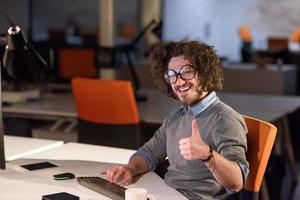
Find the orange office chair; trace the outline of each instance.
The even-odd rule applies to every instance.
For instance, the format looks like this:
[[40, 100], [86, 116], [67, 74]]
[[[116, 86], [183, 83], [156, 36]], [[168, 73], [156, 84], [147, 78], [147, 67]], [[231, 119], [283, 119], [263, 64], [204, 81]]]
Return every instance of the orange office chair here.
[[300, 28], [296, 28], [292, 30], [291, 33], [290, 37], [290, 41], [296, 43], [300, 43]]
[[98, 77], [98, 71], [95, 64], [95, 52], [93, 48], [64, 48], [58, 50], [59, 67], [58, 71], [59, 75], [60, 78], [67, 79], [71, 79], [75, 77], [86, 77], [93, 78]]
[[239, 29], [239, 35], [242, 41], [246, 43], [248, 43], [252, 41], [252, 37], [250, 29], [248, 26], [240, 26]]
[[241, 53], [242, 62], [246, 63], [253, 62], [254, 53], [252, 49], [252, 37], [250, 29], [248, 26], [240, 26], [238, 30], [239, 31], [239, 35], [242, 42]]
[[78, 141], [84, 143], [95, 144], [118, 147], [136, 149], [141, 145], [139, 126], [140, 121], [136, 102], [131, 82], [127, 81], [113, 80], [103, 80], [83, 78], [72, 78], [72, 88], [79, 120], [78, 123]]
[[264, 121], [253, 118], [252, 117], [244, 116], [245, 121], [248, 129], [247, 139], [248, 149], [246, 153], [246, 157], [249, 164], [250, 171], [244, 187], [242, 193], [243, 199], [258, 199], [260, 188], [264, 175], [266, 168], [272, 149], [276, 136], [277, 128], [273, 125]]

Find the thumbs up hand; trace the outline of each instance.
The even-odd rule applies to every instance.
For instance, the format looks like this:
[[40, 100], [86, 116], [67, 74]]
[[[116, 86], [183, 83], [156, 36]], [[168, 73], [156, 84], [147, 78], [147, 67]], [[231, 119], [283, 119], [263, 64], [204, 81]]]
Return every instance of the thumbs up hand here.
[[199, 130], [195, 118], [192, 122], [192, 134], [190, 137], [184, 138], [179, 141], [179, 147], [181, 155], [187, 160], [194, 160], [199, 159], [204, 160], [208, 158], [209, 154], [209, 146], [202, 140], [200, 131]]

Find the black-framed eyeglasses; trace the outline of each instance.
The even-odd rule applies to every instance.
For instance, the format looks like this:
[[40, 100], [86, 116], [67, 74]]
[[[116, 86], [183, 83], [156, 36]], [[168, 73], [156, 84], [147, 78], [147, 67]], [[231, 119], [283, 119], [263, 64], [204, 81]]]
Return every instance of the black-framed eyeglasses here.
[[191, 65], [185, 65], [181, 67], [178, 73], [174, 70], [173, 69], [169, 69], [164, 72], [164, 78], [166, 83], [173, 84], [177, 82], [178, 77], [179, 75], [181, 79], [185, 80], [189, 80], [195, 77], [196, 72], [195, 68]]

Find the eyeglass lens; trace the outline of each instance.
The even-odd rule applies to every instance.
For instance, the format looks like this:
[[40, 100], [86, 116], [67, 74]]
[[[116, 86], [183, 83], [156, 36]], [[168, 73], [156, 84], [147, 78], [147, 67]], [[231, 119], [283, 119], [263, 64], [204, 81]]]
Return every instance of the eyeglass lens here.
[[193, 78], [195, 74], [195, 69], [190, 65], [186, 65], [181, 67], [178, 73], [174, 70], [170, 69], [166, 70], [165, 74], [164, 72], [164, 77], [166, 82], [172, 84], [176, 83], [179, 75], [181, 79], [185, 80], [189, 80]]

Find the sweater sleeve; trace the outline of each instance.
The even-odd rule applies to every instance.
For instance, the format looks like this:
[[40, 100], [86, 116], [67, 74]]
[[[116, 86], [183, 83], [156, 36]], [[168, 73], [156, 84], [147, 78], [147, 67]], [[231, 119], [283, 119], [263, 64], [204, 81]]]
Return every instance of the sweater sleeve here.
[[215, 132], [214, 143], [218, 152], [223, 156], [229, 160], [233, 161], [237, 163], [241, 169], [244, 183], [248, 175], [249, 171], [249, 165], [246, 159], [247, 141], [246, 135], [247, 133], [247, 128], [242, 116], [236, 113], [234, 114], [231, 113], [229, 114], [225, 112], [219, 115], [217, 119], [217, 124]]
[[161, 126], [155, 133], [153, 137], [148, 141], [140, 148], [138, 150], [133, 156], [136, 155], [143, 157], [146, 161], [148, 165], [148, 167], [150, 171], [154, 171], [159, 164], [165, 160], [167, 155], [166, 150], [166, 137], [165, 133], [166, 121], [168, 120], [164, 120], [163, 124]]

